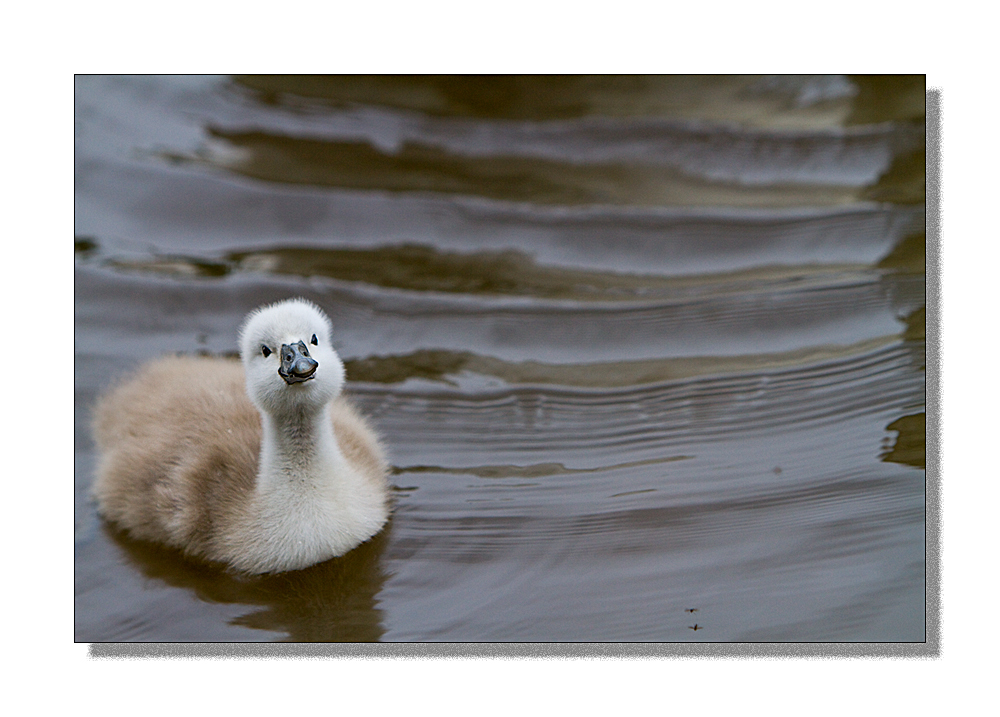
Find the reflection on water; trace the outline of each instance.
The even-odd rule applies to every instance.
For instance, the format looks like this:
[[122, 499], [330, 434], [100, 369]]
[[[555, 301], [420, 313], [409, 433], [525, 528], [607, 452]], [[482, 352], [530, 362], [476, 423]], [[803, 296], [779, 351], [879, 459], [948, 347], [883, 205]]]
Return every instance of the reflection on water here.
[[[836, 264], [758, 267], [714, 275], [702, 274], [694, 278], [600, 272], [553, 266], [539, 266], [527, 253], [517, 250], [483, 251], [468, 253], [448, 252], [412, 244], [364, 249], [333, 249], [288, 246], [249, 252], [232, 252], [214, 261], [182, 256], [165, 256], [141, 260], [107, 260], [107, 264], [119, 269], [195, 276], [218, 277], [237, 270], [309, 277], [319, 276], [351, 282], [363, 276], [365, 283], [389, 288], [469, 294], [490, 294], [578, 300], [628, 300], [727, 293], [759, 290], [768, 283], [788, 288], [857, 280], [869, 266]], [[93, 241], [79, 240], [78, 254], [97, 249]], [[892, 255], [879, 265], [891, 266]]]
[[911, 274], [924, 274], [926, 259], [926, 237], [924, 233], [907, 236], [894, 247], [891, 252], [878, 262], [877, 266]]
[[925, 199], [926, 186], [925, 179], [926, 155], [922, 146], [908, 154], [896, 157], [892, 164], [875, 185], [867, 189], [863, 196], [874, 201], [905, 204], [922, 203]]
[[355, 105], [384, 106], [438, 116], [537, 121], [566, 119], [585, 116], [628, 117], [664, 116], [779, 126], [816, 122], [817, 118], [849, 124], [872, 124], [892, 120], [922, 120], [924, 116], [924, 80], [922, 76], [777, 76], [766, 77], [736, 76], [436, 76], [432, 75], [272, 76], [238, 76], [234, 82], [256, 91], [261, 102], [304, 108], [308, 99], [340, 107]]
[[252, 605], [256, 608], [237, 617], [232, 624], [277, 635], [287, 641], [356, 642], [378, 641], [383, 634], [382, 617], [376, 599], [385, 579], [380, 558], [391, 533], [390, 527], [340, 560], [329, 561], [305, 570], [282, 574], [256, 577], [235, 576], [216, 566], [203, 565], [179, 557], [176, 551], [131, 539], [122, 533], [105, 526], [103, 533], [125, 554], [129, 567], [138, 571], [148, 580], [193, 592], [199, 599], [207, 602]]
[[[923, 77], [585, 77], [78, 77], [76, 168], [76, 637], [83, 641], [924, 641], [924, 132]], [[96, 458], [88, 426], [91, 407], [122, 365], [173, 352], [234, 356], [237, 328], [248, 309], [291, 296], [310, 298], [331, 315], [352, 398], [383, 433], [395, 468], [396, 510], [389, 529], [346, 556], [298, 573], [245, 580], [120, 535], [101, 523], [87, 497]]]
[[[385, 153], [367, 143], [291, 138], [260, 132], [226, 132], [215, 129], [212, 134], [217, 143], [209, 146], [203, 161], [253, 178], [279, 182], [360, 190], [404, 191], [470, 195], [506, 201], [564, 205], [706, 205], [757, 206], [833, 205], [850, 203], [860, 198], [856, 188], [833, 185], [788, 184], [757, 187], [691, 177], [675, 169], [609, 161], [599, 164], [579, 164], [543, 158], [499, 155], [484, 157], [457, 156], [444, 149], [407, 142], [391, 153]], [[894, 181], [886, 190], [872, 189], [888, 195], [900, 180]]]
[[914, 415], [904, 416], [892, 422], [885, 428], [889, 431], [896, 431], [898, 435], [890, 450], [881, 456], [883, 460], [896, 462], [921, 468], [925, 468], [926, 445], [925, 447], [926, 426], [925, 413], [920, 413]]

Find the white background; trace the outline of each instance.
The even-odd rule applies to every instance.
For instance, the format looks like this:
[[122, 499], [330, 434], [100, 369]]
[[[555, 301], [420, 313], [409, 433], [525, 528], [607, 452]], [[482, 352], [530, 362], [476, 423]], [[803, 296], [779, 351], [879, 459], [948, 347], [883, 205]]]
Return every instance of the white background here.
[[[2, 545], [5, 703], [48, 715], [100, 711], [156, 715], [317, 710], [324, 713], [551, 714], [664, 712], [682, 714], [835, 714], [962, 713], [990, 703], [996, 671], [996, 544], [997, 466], [989, 450], [996, 441], [996, 389], [992, 377], [997, 271], [996, 84], [995, 23], [969, 2], [712, 2], [690, 9], [663, 2], [401, 2], [341, 3], [99, 2], [10, 6], [5, 13], [3, 132], [4, 225], [2, 271], [3, 400]], [[942, 89], [943, 469], [941, 658], [540, 660], [479, 659], [301, 660], [96, 660], [73, 640], [73, 357], [73, 273], [68, 240], [73, 228], [73, 74], [138, 73], [314, 72], [693, 73], [927, 73], [928, 87]]]

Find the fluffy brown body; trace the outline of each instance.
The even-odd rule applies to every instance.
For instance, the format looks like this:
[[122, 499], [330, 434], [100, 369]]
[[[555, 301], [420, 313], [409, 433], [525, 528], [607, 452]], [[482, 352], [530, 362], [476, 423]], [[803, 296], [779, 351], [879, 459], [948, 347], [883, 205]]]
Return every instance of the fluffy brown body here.
[[[95, 407], [94, 433], [101, 457], [93, 490], [103, 517], [126, 529], [132, 536], [177, 547], [189, 555], [208, 560], [228, 562], [243, 549], [231, 539], [242, 532], [237, 527], [250, 523], [254, 516], [258, 463], [262, 437], [261, 416], [246, 394], [243, 365], [234, 361], [211, 358], [168, 357], [146, 365], [137, 374], [104, 396]], [[342, 396], [329, 405], [334, 433], [344, 457], [357, 472], [383, 487], [387, 485], [388, 464], [373, 430]]]

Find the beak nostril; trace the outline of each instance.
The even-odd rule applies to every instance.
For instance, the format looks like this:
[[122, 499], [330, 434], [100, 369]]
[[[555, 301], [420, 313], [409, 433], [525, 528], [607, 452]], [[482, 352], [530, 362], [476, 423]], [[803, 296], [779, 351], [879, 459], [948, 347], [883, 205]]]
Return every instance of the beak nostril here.
[[278, 373], [290, 384], [306, 381], [313, 377], [319, 364], [315, 359], [309, 357], [308, 352], [303, 350], [305, 346], [301, 342], [290, 346], [286, 344], [282, 346], [282, 365]]

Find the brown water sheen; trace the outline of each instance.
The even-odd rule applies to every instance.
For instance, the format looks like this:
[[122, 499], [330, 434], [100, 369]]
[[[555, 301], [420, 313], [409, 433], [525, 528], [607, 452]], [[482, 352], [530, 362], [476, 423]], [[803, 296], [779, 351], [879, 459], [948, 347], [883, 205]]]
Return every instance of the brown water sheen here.
[[[76, 83], [76, 198], [75, 275], [76, 637], [77, 641], [923, 641], [925, 637], [924, 83], [922, 77], [586, 77], [78, 77]], [[123, 371], [166, 352], [235, 356], [237, 329], [247, 310], [289, 296], [305, 296], [329, 312], [348, 375], [348, 392], [382, 432], [393, 464], [395, 512], [385, 531], [343, 558], [287, 574], [246, 579], [130, 538], [102, 522], [88, 496], [96, 459], [88, 420], [94, 401]]]
[[502, 155], [471, 157], [454, 155], [446, 149], [406, 142], [392, 152], [384, 152], [366, 142], [342, 142], [284, 137], [262, 132], [226, 132], [213, 129], [212, 136], [216, 141], [200, 160], [249, 177], [269, 181], [362, 190], [422, 192], [469, 195], [504, 201], [567, 205], [611, 204], [616, 205], [702, 205], [757, 206], [838, 205], [859, 200], [858, 188], [835, 185], [786, 184], [749, 186], [721, 180], [689, 176], [672, 167], [622, 163], [578, 164], [559, 159]]
[[260, 102], [303, 108], [309, 100], [335, 106], [372, 105], [419, 112], [429, 115], [537, 121], [571, 119], [583, 116], [626, 117], [665, 116], [776, 127], [812, 127], [822, 121], [828, 124], [873, 124], [890, 120], [922, 120], [924, 116], [924, 80], [922, 76], [747, 76], [589, 76], [361, 75], [339, 76], [255, 76], [237, 76], [233, 81], [256, 92]]

